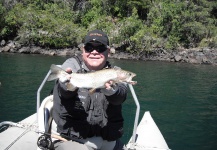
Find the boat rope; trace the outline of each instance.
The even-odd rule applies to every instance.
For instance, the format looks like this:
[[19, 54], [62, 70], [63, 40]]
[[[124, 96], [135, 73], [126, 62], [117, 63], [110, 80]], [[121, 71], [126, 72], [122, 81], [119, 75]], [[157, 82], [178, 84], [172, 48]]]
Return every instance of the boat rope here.
[[0, 123], [0, 127], [2, 127], [2, 128], [6, 125], [17, 127], [25, 129], [30, 129], [31, 131], [37, 129], [38, 127], [38, 125], [36, 125], [36, 121], [32, 123], [23, 123], [21, 122], [15, 123], [11, 121], [4, 121]]

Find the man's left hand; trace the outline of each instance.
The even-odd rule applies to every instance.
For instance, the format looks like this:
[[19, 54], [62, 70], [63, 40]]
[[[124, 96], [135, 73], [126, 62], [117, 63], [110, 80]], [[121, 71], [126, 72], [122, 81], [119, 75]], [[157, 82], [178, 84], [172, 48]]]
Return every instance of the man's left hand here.
[[115, 83], [112, 81], [107, 81], [109, 82], [105, 83], [105, 87], [108, 91], [109, 90], [113, 87], [111, 86]]

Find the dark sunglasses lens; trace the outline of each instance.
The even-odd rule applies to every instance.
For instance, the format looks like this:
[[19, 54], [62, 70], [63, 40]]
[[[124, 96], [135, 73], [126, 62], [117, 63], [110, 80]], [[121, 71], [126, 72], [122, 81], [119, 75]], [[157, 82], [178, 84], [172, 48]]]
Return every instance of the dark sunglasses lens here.
[[101, 53], [107, 50], [108, 49], [104, 46], [97, 46], [87, 45], [84, 47], [87, 52], [93, 52], [91, 51], [95, 50], [100, 53]]
[[97, 47], [96, 48], [97, 52], [101, 53], [107, 50], [108, 49], [104, 46], [99, 46]]
[[89, 45], [87, 45], [84, 47], [87, 52], [92, 52], [93, 50], [93, 46]]

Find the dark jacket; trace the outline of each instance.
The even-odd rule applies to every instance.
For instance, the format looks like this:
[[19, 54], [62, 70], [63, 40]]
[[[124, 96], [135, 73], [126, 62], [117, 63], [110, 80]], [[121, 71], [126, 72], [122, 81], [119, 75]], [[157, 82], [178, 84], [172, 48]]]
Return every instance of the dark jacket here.
[[[57, 81], [53, 91], [54, 99], [53, 117], [57, 125], [58, 132], [65, 135], [74, 137], [83, 138], [91, 137], [96, 136], [101, 136], [104, 140], [113, 141], [121, 137], [123, 133], [123, 125], [122, 108], [121, 104], [125, 101], [127, 94], [127, 85], [123, 83], [119, 83], [110, 90], [104, 89], [98, 89], [92, 94], [89, 93], [88, 89], [80, 88], [74, 91], [70, 91], [66, 90], [66, 85]], [[87, 72], [89, 71], [83, 62], [78, 62], [78, 60], [74, 58], [69, 58], [62, 66], [63, 70], [68, 67], [72, 68], [73, 72]], [[105, 68], [110, 66], [108, 62]]]

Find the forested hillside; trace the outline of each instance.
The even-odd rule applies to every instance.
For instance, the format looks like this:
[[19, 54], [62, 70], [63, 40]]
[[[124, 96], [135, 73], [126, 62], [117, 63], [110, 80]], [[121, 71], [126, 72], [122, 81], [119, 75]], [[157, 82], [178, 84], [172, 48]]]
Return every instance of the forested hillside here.
[[97, 28], [107, 32], [112, 46], [122, 46], [122, 50], [132, 53], [140, 53], [144, 51], [151, 51], [157, 48], [162, 48], [168, 50], [175, 50], [178, 48], [191, 48], [200, 47], [217, 48], [217, 0], [0, 0], [0, 41], [14, 40], [18, 42], [22, 45], [35, 45], [45, 47], [55, 48], [76, 47], [82, 40], [87, 31]]

